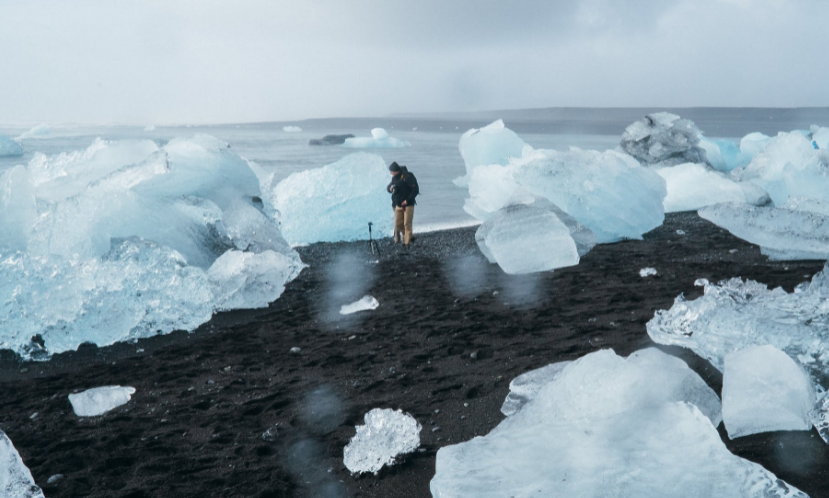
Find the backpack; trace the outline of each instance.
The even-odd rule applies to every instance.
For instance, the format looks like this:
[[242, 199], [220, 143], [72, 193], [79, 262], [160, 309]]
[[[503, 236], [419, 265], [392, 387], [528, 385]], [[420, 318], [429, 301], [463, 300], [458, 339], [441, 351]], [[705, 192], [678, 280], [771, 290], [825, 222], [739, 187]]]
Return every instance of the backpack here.
[[406, 166], [401, 166], [401, 173], [403, 174], [404, 180], [410, 185], [413, 190], [413, 195], [415, 198], [420, 194], [419, 185], [415, 175], [408, 170]]

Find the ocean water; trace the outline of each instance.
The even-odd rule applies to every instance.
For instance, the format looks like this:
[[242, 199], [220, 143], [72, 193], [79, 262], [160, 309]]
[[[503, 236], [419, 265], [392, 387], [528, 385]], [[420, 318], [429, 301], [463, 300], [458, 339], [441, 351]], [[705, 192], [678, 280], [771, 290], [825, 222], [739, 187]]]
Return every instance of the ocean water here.
[[[451, 182], [466, 172], [458, 148], [458, 140], [467, 129], [483, 126], [500, 117], [529, 144], [536, 148], [566, 149], [573, 146], [585, 149], [607, 150], [616, 147], [626, 126], [648, 112], [668, 110], [693, 119], [708, 137], [737, 139], [756, 130], [770, 135], [794, 129], [808, 129], [810, 124], [829, 125], [829, 109], [548, 109], [425, 116], [402, 116], [379, 118], [333, 118], [290, 122], [196, 126], [157, 126], [150, 130], [142, 126], [51, 125], [47, 134], [22, 140], [25, 156], [14, 158], [0, 158], [0, 169], [28, 162], [36, 152], [51, 154], [85, 149], [98, 137], [106, 140], [151, 139], [162, 145], [172, 138], [208, 134], [227, 142], [242, 156], [258, 164], [278, 181], [292, 173], [329, 164], [356, 150], [335, 146], [309, 146], [308, 140], [326, 135], [350, 133], [359, 136], [369, 136], [372, 127], [383, 127], [394, 137], [409, 141], [413, 146], [400, 149], [363, 149], [379, 155], [388, 163], [394, 161], [406, 165], [417, 175], [421, 188], [415, 220], [415, 231], [463, 225], [474, 221], [462, 208], [467, 192]], [[28, 127], [0, 126], [0, 133], [14, 137], [27, 131]], [[301, 126], [302, 132], [289, 133], [282, 130], [285, 125]]]

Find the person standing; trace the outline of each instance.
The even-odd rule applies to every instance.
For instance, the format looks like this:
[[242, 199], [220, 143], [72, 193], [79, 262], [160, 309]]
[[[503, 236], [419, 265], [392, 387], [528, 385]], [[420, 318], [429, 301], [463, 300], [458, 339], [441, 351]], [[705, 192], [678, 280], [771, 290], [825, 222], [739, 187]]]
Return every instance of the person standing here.
[[415, 199], [419, 192], [419, 187], [416, 178], [405, 166], [401, 166], [396, 162], [392, 162], [389, 168], [392, 178], [386, 190], [391, 194], [395, 218], [394, 229], [394, 243], [401, 243], [401, 235], [403, 244], [407, 246], [414, 240], [413, 233], [413, 222]]

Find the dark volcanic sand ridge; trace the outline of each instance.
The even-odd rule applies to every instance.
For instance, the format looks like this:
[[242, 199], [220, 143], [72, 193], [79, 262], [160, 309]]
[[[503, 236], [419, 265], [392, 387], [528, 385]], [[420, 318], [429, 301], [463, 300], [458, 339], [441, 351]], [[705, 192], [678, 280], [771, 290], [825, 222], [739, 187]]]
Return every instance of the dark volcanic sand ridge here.
[[[511, 379], [525, 371], [608, 347], [623, 355], [652, 344], [644, 327], [656, 309], [668, 309], [680, 292], [693, 299], [702, 292], [692, 284], [699, 277], [713, 281], [740, 276], [790, 290], [822, 268], [823, 262], [769, 262], [757, 249], [690, 213], [668, 215], [665, 224], [640, 240], [598, 246], [576, 267], [543, 274], [512, 278], [486, 262], [474, 243], [474, 228], [422, 234], [411, 251], [381, 243], [379, 263], [367, 253], [367, 243], [316, 244], [298, 250], [309, 265], [270, 309], [222, 313], [191, 335], [183, 332], [103, 348], [85, 347], [43, 363], [22, 363], [7, 352], [0, 355], [0, 429], [6, 431], [48, 497], [79, 496], [121, 497], [292, 496], [428, 497], [437, 448], [486, 434], [504, 418], [499, 411]], [[376, 476], [352, 477], [342, 465], [342, 452], [365, 412], [376, 407], [402, 408], [423, 423], [422, 450]], [[813, 431], [762, 434], [729, 441], [719, 429], [731, 452], [761, 464], [814, 498], [829, 496], [829, 449]], [[114, 384], [133, 386], [138, 390], [130, 403], [100, 418], [78, 419], [66, 398], [74, 390]], [[681, 348], [662, 348], [685, 359], [719, 394], [722, 376], [703, 360]], [[341, 318], [338, 308], [369, 293], [380, 301], [379, 309]], [[650, 266], [660, 271], [657, 277], [639, 278], [639, 269]], [[60, 473], [66, 478], [48, 485], [48, 477]], [[277, 425], [267, 438], [262, 433]]]

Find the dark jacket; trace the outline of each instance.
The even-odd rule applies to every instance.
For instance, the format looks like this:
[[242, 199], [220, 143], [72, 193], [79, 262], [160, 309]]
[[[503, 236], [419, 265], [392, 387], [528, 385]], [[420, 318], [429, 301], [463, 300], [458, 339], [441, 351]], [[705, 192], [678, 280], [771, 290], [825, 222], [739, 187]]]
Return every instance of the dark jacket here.
[[393, 177], [386, 190], [392, 194], [392, 207], [399, 207], [405, 199], [407, 205], [414, 206], [416, 203], [415, 199], [419, 192], [419, 188], [417, 180], [413, 174], [409, 172], [405, 166], [401, 168], [401, 173]]

